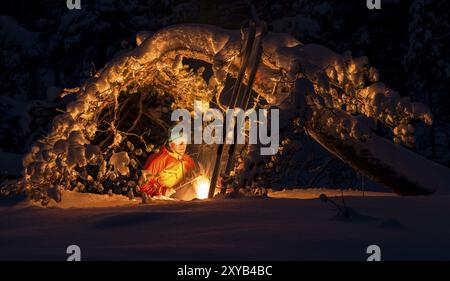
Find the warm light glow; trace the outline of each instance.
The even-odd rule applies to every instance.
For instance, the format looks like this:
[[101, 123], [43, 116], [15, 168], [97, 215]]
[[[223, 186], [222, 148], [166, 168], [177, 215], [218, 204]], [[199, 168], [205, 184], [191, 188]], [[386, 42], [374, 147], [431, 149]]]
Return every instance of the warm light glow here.
[[197, 198], [200, 199], [204, 199], [208, 198], [209, 189], [210, 185], [210, 180], [205, 176], [201, 176], [196, 182], [196, 188]]

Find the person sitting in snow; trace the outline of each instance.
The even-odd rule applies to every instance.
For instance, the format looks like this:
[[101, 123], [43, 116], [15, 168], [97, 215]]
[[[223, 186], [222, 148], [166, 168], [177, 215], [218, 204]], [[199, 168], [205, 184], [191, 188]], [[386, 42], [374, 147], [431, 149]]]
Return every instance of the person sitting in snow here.
[[186, 178], [191, 171], [195, 168], [195, 164], [192, 158], [186, 154], [187, 142], [187, 137], [180, 134], [170, 132], [170, 135], [167, 143], [162, 146], [159, 152], [152, 155], [148, 158], [143, 168], [141, 182], [144, 182], [140, 187], [141, 192], [145, 192], [148, 196], [153, 197], [163, 196], [170, 197], [175, 191], [175, 187]]

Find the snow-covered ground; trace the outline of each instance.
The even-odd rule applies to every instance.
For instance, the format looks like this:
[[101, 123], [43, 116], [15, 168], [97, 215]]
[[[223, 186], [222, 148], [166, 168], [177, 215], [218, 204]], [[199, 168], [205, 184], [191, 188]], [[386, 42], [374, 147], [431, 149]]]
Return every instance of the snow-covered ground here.
[[[67, 202], [80, 198], [78, 208], [42, 208], [23, 203], [13, 206], [0, 205], [0, 260], [63, 260], [67, 259], [66, 248], [73, 244], [80, 246], [83, 260], [277, 260], [365, 260], [367, 246], [374, 244], [380, 246], [382, 260], [433, 260], [450, 259], [450, 226], [447, 222], [450, 212], [448, 196], [411, 197], [392, 196], [384, 193], [365, 193], [364, 197], [356, 191], [350, 191], [345, 197], [346, 204], [360, 214], [347, 219], [339, 218], [331, 203], [323, 203], [315, 197], [322, 193], [339, 196], [340, 192], [322, 189], [302, 191], [288, 191], [273, 193], [271, 198], [255, 198], [196, 200], [187, 202], [167, 201], [153, 201], [144, 205], [117, 197], [80, 197], [64, 194]], [[104, 200], [103, 206], [122, 205], [114, 207], [91, 208], [96, 200]], [[342, 198], [336, 197], [335, 202], [340, 203]]]

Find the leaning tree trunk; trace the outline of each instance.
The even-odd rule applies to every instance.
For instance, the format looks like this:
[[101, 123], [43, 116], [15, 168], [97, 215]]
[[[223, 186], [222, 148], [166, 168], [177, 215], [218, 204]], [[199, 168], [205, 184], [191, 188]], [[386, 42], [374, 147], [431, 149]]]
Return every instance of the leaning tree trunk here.
[[[303, 44], [287, 34], [268, 33], [264, 39], [262, 60], [252, 89], [272, 105], [278, 106], [289, 115], [298, 116], [307, 133], [330, 152], [367, 176], [391, 188], [398, 194], [407, 195], [429, 194], [437, 190], [445, 191], [450, 180], [450, 170], [412, 152], [402, 146], [414, 146], [414, 129], [410, 123], [414, 119], [419, 119], [431, 125], [431, 115], [422, 104], [410, 102], [378, 81], [377, 69], [368, 66], [367, 57], [352, 58], [350, 54], [339, 55], [322, 46], [310, 44]], [[86, 161], [75, 161], [70, 157], [75, 149], [89, 157], [108, 157], [97, 150], [83, 151], [82, 147], [87, 147], [97, 129], [96, 118], [105, 105], [117, 105], [119, 95], [134, 85], [150, 85], [172, 94], [176, 105], [191, 108], [194, 99], [209, 101], [223, 89], [227, 74], [236, 77], [240, 62], [240, 51], [247, 32], [232, 31], [206, 25], [179, 25], [163, 29], [154, 34], [142, 32], [135, 38], [139, 47], [112, 60], [90, 80], [73, 91], [77, 92], [77, 100], [67, 106], [67, 111], [55, 119], [52, 130], [44, 140], [34, 146], [24, 160], [25, 176], [28, 188], [50, 186], [57, 178], [64, 177], [71, 168], [86, 165]], [[213, 75], [207, 82], [200, 76], [187, 71], [183, 64], [183, 58], [200, 60], [212, 65]], [[393, 130], [394, 143], [375, 134], [377, 123], [382, 123]], [[117, 130], [113, 130], [117, 136], [124, 133]], [[115, 163], [108, 163], [113, 169]], [[249, 77], [247, 72], [243, 82]]]

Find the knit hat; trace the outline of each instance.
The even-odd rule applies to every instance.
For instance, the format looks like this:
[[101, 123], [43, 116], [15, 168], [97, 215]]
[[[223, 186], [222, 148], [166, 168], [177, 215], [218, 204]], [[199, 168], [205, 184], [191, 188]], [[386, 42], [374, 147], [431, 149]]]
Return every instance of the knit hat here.
[[168, 139], [168, 143], [177, 142], [184, 140], [185, 142], [186, 144], [187, 142], [187, 134], [184, 133], [184, 130], [178, 130], [180, 129], [174, 130], [175, 127], [172, 127], [169, 131]]

